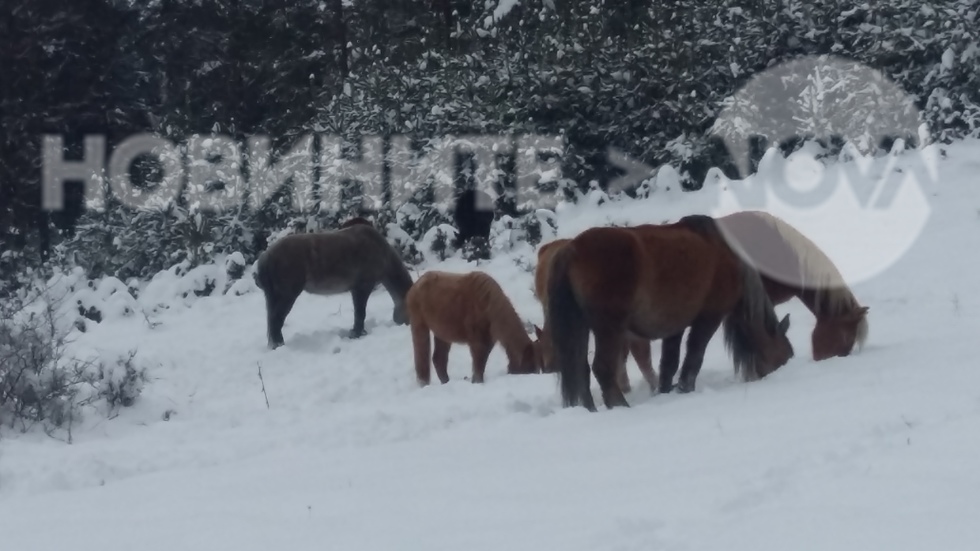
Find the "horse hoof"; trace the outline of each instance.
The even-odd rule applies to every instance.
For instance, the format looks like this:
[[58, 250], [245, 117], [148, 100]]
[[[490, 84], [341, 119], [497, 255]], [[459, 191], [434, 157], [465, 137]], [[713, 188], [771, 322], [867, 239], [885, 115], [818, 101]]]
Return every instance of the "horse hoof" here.
[[685, 394], [693, 392], [695, 390], [694, 385], [689, 385], [682, 383], [677, 386], [677, 392], [680, 394]]
[[606, 406], [607, 409], [613, 409], [619, 407], [630, 407], [625, 397], [622, 393], [618, 393], [614, 391], [611, 391], [602, 395], [603, 402]]
[[349, 333], [349, 338], [352, 339], [357, 339], [365, 335], [366, 335], [366, 331], [362, 330], [358, 331], [359, 330], [354, 330], [352, 329]]

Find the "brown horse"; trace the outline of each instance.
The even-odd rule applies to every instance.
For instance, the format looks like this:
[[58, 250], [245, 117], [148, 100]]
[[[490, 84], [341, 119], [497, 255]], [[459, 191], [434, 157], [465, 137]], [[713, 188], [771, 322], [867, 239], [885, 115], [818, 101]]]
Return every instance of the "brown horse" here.
[[[652, 364], [651, 347], [649, 341], [632, 335], [627, 335], [626, 349], [621, 356], [623, 361], [617, 371], [617, 381], [623, 394], [631, 392], [631, 385], [626, 368], [626, 360], [628, 355], [632, 355], [652, 392], [656, 394], [658, 387], [657, 373]], [[567, 244], [571, 239], [557, 239], [540, 246], [537, 252], [537, 264], [535, 272], [534, 293], [545, 310], [547, 307], [547, 284], [551, 262], [555, 252], [563, 245]], [[534, 325], [540, 356], [544, 365], [549, 365], [552, 354], [552, 349], [548, 335], [548, 328], [542, 329]]]
[[833, 262], [817, 245], [784, 220], [762, 211], [742, 211], [717, 219], [722, 233], [741, 255], [759, 271], [768, 295], [775, 304], [783, 304], [796, 296], [816, 317], [816, 325], [811, 335], [812, 353], [814, 361], [821, 361], [835, 356], [846, 357], [856, 348], [863, 348], [868, 332], [867, 314], [869, 307], [860, 305]]
[[558, 369], [564, 407], [582, 405], [591, 411], [596, 411], [590, 388], [588, 361], [589, 333], [595, 334], [596, 348], [592, 367], [607, 407], [629, 406], [615, 379], [628, 333], [647, 340], [664, 339], [665, 358], [661, 359], [660, 390], [670, 391], [678, 363], [683, 330], [691, 327], [678, 387], [683, 392], [693, 391], [708, 342], [722, 324], [726, 346], [732, 354], [735, 372], [747, 380], [762, 378], [784, 365], [793, 355], [793, 348], [786, 336], [790, 318], [778, 319], [758, 273], [729, 247], [712, 218], [695, 214], [668, 225], [646, 225], [629, 228], [597, 227], [582, 232], [554, 253], [549, 273], [546, 321], [553, 347], [553, 367]]
[[472, 383], [482, 383], [489, 354], [497, 342], [501, 343], [508, 357], [507, 372], [511, 374], [526, 374], [538, 372], [540, 367], [536, 345], [527, 334], [521, 321], [512, 304], [496, 281], [490, 276], [482, 272], [460, 274], [429, 270], [421, 276], [409, 291], [406, 300], [412, 334], [417, 380], [422, 387], [430, 384], [430, 331], [434, 338], [435, 344], [431, 359], [439, 379], [444, 385], [449, 380], [447, 368], [449, 351], [452, 343], [467, 343], [472, 357]]
[[268, 342], [270, 348], [275, 349], [283, 344], [282, 328], [286, 317], [303, 290], [311, 294], [328, 295], [350, 292], [354, 302], [354, 325], [350, 332], [351, 339], [365, 335], [364, 324], [368, 298], [379, 283], [384, 286], [394, 302], [393, 321], [404, 326], [408, 321], [405, 306], [405, 297], [412, 284], [411, 276], [397, 253], [371, 224], [357, 223], [342, 229], [317, 233], [291, 234], [276, 241], [258, 259], [255, 282], [264, 291], [266, 302]]
[[[812, 356], [815, 361], [849, 356], [856, 347], [860, 349], [866, 341], [868, 332], [867, 314], [869, 307], [860, 305], [833, 262], [816, 244], [784, 220], [762, 211], [742, 211], [716, 219], [723, 234], [741, 255], [758, 270], [769, 298], [776, 306], [797, 298], [815, 315], [816, 323], [811, 335]], [[631, 353], [638, 358], [650, 355], [650, 343], [635, 343], [631, 344]], [[621, 377], [628, 381], [628, 374]]]
[[[758, 269], [768, 296], [775, 305], [783, 304], [795, 298], [799, 298], [817, 319], [811, 335], [812, 357], [816, 361], [849, 356], [857, 346], [858, 350], [865, 344], [868, 334], [867, 307], [860, 304], [829, 257], [811, 240], [782, 219], [762, 211], [742, 211], [716, 219], [723, 234], [742, 256]], [[630, 352], [643, 370], [644, 360], [651, 356], [651, 343], [630, 339]], [[629, 389], [629, 375], [624, 372], [620, 376], [620, 388]], [[547, 340], [539, 336], [539, 341], [545, 349]], [[536, 281], [539, 290], [543, 283]]]

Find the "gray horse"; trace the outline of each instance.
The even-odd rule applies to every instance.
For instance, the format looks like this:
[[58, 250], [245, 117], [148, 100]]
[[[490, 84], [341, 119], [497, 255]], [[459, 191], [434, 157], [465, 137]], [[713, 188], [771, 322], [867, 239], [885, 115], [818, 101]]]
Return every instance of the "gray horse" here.
[[338, 230], [319, 233], [292, 234], [277, 240], [259, 257], [255, 278], [257, 284], [265, 293], [269, 349], [274, 349], [284, 344], [282, 329], [285, 319], [302, 291], [319, 295], [329, 295], [351, 292], [354, 305], [354, 325], [350, 332], [350, 338], [357, 338], [365, 334], [364, 326], [366, 307], [370, 295], [379, 284], [383, 285], [394, 302], [393, 322], [403, 325], [409, 323], [404, 299], [413, 282], [407, 269], [397, 253], [374, 227], [368, 223], [356, 223]]

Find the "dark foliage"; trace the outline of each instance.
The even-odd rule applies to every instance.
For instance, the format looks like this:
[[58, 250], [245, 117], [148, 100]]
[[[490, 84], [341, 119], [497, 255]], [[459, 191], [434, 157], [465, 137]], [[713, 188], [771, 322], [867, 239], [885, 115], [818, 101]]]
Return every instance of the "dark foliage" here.
[[[401, 201], [401, 189], [388, 185], [376, 200], [363, 200], [360, 183], [326, 165], [316, 171], [325, 184], [301, 209], [286, 191], [257, 206], [249, 203], [251, 187], [238, 208], [209, 212], [183, 195], [159, 210], [135, 211], [109, 200], [103, 209], [85, 208], [80, 184], [68, 186], [65, 210], [48, 214], [41, 207], [41, 136], [47, 132], [65, 136], [65, 159], [81, 160], [85, 134], [106, 135], [106, 157], [123, 139], [137, 132], [152, 132], [183, 145], [195, 133], [222, 133], [241, 143], [242, 177], [248, 181], [253, 160], [244, 146], [249, 136], [268, 136], [275, 161], [313, 131], [346, 138], [339, 163], [371, 163], [369, 135], [409, 137], [422, 157], [433, 153], [444, 135], [561, 135], [566, 144], [559, 189], [570, 196], [620, 175], [605, 157], [610, 146], [653, 166], [670, 163], [680, 170], [686, 188], [699, 188], [708, 167], [734, 168], [726, 149], [707, 135], [724, 103], [757, 72], [800, 55], [827, 54], [852, 59], [878, 70], [913, 96], [938, 140], [977, 134], [980, 124], [980, 47], [976, 0], [869, 2], [822, 0], [803, 2], [628, 0], [618, 2], [523, 0], [497, 18], [498, 3], [467, 0], [366, 0], [350, 3], [325, 0], [156, 0], [152, 2], [9, 0], [0, 16], [0, 218], [0, 281], [8, 287], [46, 259], [79, 264], [93, 276], [144, 277], [186, 259], [194, 265], [218, 253], [238, 251], [251, 263], [274, 231], [334, 228], [353, 216], [369, 216], [386, 232], [392, 223], [416, 241], [437, 224], [451, 223], [451, 197], [430, 186]], [[524, 225], [537, 229], [534, 210], [514, 198], [513, 156], [502, 155], [495, 185], [499, 192], [498, 215], [525, 216]], [[159, 164], [134, 163], [133, 176], [151, 191], [161, 175]], [[464, 170], [448, 179], [458, 190], [472, 185], [475, 173]], [[398, 166], [377, 167], [388, 182]]]

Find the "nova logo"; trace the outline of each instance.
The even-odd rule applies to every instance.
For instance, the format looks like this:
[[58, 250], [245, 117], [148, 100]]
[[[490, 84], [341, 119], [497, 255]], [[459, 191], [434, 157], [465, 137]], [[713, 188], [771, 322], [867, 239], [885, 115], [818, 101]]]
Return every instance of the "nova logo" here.
[[[874, 277], [896, 263], [916, 241], [931, 214], [926, 192], [938, 181], [938, 149], [929, 145], [929, 133], [911, 97], [878, 72], [863, 65], [838, 58], [823, 56], [802, 58], [770, 68], [756, 76], [726, 102], [712, 130], [733, 153], [743, 180], [719, 182], [719, 201], [712, 215], [720, 216], [741, 210], [762, 210], [785, 220], [815, 242], [835, 262], [847, 284], [856, 284]], [[844, 145], [835, 159], [822, 159], [825, 150], [812, 141], [785, 158], [773, 147], [764, 154], [754, 174], [749, 175], [748, 158], [750, 138], [763, 137], [772, 146], [795, 138], [831, 140]], [[774, 278], [796, 284], [799, 270], [757, 266]], [[880, 148], [890, 140], [890, 150]]]

